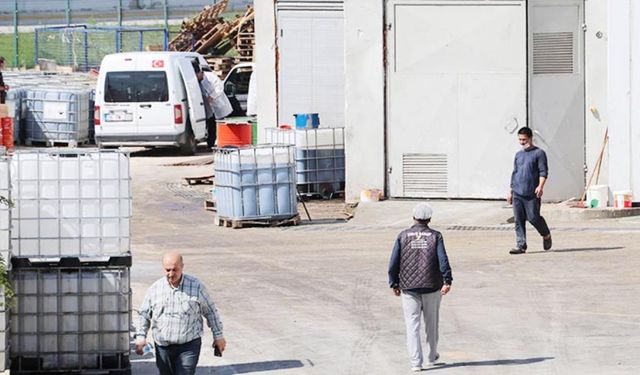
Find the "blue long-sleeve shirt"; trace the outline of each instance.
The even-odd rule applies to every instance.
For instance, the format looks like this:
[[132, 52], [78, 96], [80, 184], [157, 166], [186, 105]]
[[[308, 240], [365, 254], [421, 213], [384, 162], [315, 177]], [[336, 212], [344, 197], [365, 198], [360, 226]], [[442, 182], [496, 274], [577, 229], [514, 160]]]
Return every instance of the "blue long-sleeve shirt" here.
[[[401, 240], [399, 235], [395, 242], [392, 252], [389, 264], [388, 273], [390, 287], [397, 287], [399, 284], [400, 262], [401, 258]], [[439, 263], [439, 267], [445, 284], [451, 284], [453, 279], [452, 276], [452, 272], [446, 252], [442, 235], [438, 231], [437, 234], [436, 250]], [[417, 289], [409, 289], [408, 291], [422, 294], [435, 292], [432, 290], [421, 288]]]
[[511, 185], [512, 193], [516, 195], [529, 198], [535, 196], [535, 190], [539, 183], [540, 176], [547, 178], [548, 174], [548, 169], [546, 153], [541, 149], [533, 145], [532, 147], [518, 151], [515, 156], [514, 161], [514, 167], [511, 178]]

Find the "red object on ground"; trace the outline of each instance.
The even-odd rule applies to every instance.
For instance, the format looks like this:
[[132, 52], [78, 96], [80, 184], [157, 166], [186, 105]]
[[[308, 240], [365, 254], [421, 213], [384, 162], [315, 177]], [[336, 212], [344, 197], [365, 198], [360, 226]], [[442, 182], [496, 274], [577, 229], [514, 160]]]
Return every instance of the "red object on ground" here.
[[12, 150], [14, 145], [13, 128], [13, 119], [9, 117], [5, 117], [0, 120], [2, 139], [1, 144], [7, 148], [7, 150]]
[[218, 123], [217, 126], [217, 147], [237, 146], [238, 147], [252, 144], [252, 128], [251, 124], [245, 123], [234, 124]]

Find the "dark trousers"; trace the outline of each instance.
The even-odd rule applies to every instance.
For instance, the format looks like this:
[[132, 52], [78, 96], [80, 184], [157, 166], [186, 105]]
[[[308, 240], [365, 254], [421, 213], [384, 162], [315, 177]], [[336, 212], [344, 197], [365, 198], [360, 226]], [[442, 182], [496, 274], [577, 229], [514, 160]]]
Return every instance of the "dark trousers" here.
[[177, 344], [165, 346], [156, 345], [156, 365], [161, 375], [191, 375], [195, 374], [201, 347], [201, 338], [182, 344]]
[[216, 121], [214, 116], [210, 118], [206, 119], [207, 139], [207, 147], [210, 148], [214, 148], [217, 135]]
[[527, 245], [526, 238], [526, 221], [530, 222], [542, 237], [549, 235], [550, 231], [544, 218], [540, 214], [541, 200], [535, 197], [529, 198], [513, 195], [513, 208], [517, 241], [517, 246], [526, 249]]

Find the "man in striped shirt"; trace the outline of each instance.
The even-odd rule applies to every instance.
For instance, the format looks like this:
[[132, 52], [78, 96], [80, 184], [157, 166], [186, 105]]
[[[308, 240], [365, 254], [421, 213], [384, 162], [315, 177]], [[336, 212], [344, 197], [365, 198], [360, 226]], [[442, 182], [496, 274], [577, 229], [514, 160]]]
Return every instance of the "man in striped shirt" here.
[[147, 292], [140, 310], [136, 336], [136, 354], [143, 354], [148, 330], [152, 328], [156, 351], [156, 364], [161, 375], [173, 375], [194, 374], [199, 357], [201, 345], [201, 337], [203, 333], [203, 316], [212, 330], [214, 341], [212, 346], [221, 353], [225, 348], [226, 342], [223, 336], [223, 326], [218, 314], [216, 307], [203, 284], [196, 278], [183, 273], [183, 257], [177, 252], [171, 252], [164, 255], [162, 263], [164, 268], [165, 276], [154, 283]]

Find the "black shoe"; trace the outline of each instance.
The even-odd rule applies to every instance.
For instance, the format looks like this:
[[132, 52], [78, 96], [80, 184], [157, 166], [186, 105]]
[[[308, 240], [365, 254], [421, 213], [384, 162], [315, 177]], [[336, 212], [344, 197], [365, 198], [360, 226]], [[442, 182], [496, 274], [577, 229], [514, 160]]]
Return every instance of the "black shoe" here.
[[549, 237], [546, 239], [543, 238], [543, 247], [545, 251], [547, 251], [551, 249], [552, 245], [552, 239], [550, 234]]
[[510, 254], [524, 254], [526, 251], [526, 247], [523, 247], [519, 246], [515, 248], [514, 248], [509, 251]]

